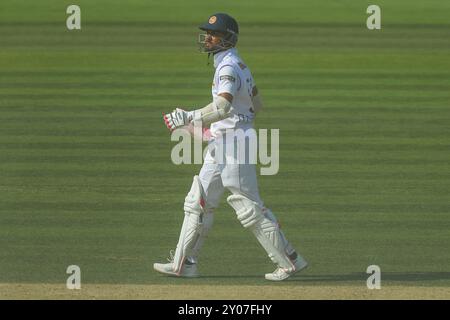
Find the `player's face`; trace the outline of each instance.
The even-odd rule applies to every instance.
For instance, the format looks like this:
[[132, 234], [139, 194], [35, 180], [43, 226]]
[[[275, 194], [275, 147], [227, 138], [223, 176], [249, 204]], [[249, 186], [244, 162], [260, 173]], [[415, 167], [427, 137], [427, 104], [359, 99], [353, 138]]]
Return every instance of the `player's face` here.
[[205, 48], [208, 50], [212, 50], [217, 47], [221, 42], [222, 37], [223, 39], [223, 35], [220, 33], [212, 31], [207, 31], [206, 37], [205, 40]]
[[225, 34], [219, 33], [221, 32], [210, 31], [206, 31], [206, 33], [203, 33], [199, 34], [199, 36], [198, 43], [200, 47], [199, 48], [201, 52], [212, 53], [214, 53], [220, 51], [224, 49], [224, 42]]

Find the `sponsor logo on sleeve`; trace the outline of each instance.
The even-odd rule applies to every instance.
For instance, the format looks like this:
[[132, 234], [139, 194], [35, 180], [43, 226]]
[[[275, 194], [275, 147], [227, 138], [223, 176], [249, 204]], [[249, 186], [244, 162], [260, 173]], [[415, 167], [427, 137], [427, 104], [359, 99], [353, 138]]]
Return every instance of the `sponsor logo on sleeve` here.
[[231, 82], [235, 82], [236, 80], [233, 76], [227, 75], [223, 75], [221, 76], [220, 76], [219, 80], [221, 81], [225, 81], [227, 80]]

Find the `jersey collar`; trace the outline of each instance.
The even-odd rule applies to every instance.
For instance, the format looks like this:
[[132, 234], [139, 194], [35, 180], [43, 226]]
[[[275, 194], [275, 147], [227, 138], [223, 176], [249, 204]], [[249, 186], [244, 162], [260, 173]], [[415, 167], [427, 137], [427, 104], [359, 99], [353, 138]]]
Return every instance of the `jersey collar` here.
[[231, 48], [224, 51], [219, 52], [215, 54], [214, 55], [214, 67], [217, 68], [218, 66], [227, 55], [236, 54], [237, 54], [237, 52], [236, 48]]

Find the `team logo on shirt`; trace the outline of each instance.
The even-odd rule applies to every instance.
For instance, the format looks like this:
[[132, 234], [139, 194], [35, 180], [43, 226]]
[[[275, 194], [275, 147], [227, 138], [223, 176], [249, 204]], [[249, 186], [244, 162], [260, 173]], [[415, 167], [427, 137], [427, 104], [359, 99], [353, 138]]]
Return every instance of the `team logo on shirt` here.
[[216, 16], [212, 16], [210, 17], [208, 22], [210, 23], [208, 24], [214, 24], [217, 20]]
[[232, 82], [235, 82], [236, 80], [233, 76], [227, 75], [224, 75], [220, 76], [219, 80], [221, 81], [228, 80]]

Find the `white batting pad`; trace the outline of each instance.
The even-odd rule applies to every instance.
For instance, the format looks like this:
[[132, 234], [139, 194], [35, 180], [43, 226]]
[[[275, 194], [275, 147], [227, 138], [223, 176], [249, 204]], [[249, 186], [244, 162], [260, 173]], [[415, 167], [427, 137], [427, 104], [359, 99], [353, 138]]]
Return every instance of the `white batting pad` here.
[[180, 272], [186, 257], [191, 254], [191, 252], [199, 236], [202, 226], [204, 210], [204, 193], [198, 176], [196, 175], [193, 179], [193, 183], [189, 192], [185, 199], [184, 206], [185, 215], [177, 246], [174, 257], [174, 270], [177, 274]]
[[227, 198], [228, 203], [235, 209], [237, 216], [239, 220], [245, 228], [249, 228], [254, 234], [273, 262], [277, 264], [278, 266], [287, 270], [294, 270], [294, 266], [285, 252], [285, 247], [281, 233], [277, 224], [265, 217], [260, 206], [255, 202], [242, 195], [232, 195]]

